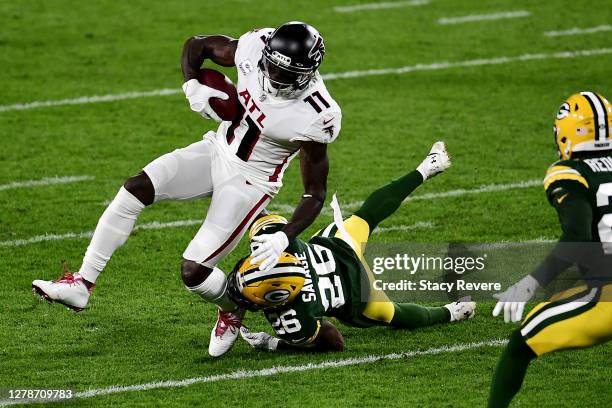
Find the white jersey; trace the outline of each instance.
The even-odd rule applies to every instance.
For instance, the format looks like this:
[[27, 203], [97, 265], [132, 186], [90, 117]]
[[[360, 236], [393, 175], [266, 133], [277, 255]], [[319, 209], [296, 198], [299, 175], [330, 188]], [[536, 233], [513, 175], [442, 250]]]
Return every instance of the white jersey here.
[[284, 99], [273, 97], [263, 91], [259, 83], [257, 65], [261, 57], [265, 39], [272, 33], [273, 29], [252, 30], [240, 37], [235, 55], [235, 63], [238, 73], [237, 90], [241, 108], [237, 119], [232, 122], [222, 122], [217, 131], [215, 139], [220, 151], [232, 163], [238, 167], [240, 171], [249, 182], [266, 193], [272, 195], [276, 194], [282, 186], [282, 177], [289, 163], [298, 152], [302, 141], [312, 141], [320, 143], [330, 143], [335, 140], [339, 133], [341, 125], [341, 110], [337, 103], [332, 99], [319, 75], [312, 81], [308, 88], [295, 99]]

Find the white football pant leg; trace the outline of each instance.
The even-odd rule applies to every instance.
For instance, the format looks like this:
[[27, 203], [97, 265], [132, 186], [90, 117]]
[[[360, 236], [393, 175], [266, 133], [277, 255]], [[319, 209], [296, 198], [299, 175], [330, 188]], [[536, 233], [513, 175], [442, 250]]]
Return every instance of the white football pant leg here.
[[[144, 170], [151, 180], [155, 190], [155, 202], [170, 199], [180, 200], [210, 196], [213, 188], [211, 173], [211, 165], [213, 153], [215, 148], [211, 140], [203, 140], [161, 156], [146, 166]], [[104, 268], [116, 249], [123, 245], [132, 231], [137, 218], [145, 206], [122, 186], [115, 198], [107, 208], [100, 219], [86, 253], [79, 273], [86, 281], [95, 282], [98, 276]]]
[[204, 223], [186, 249], [183, 255], [184, 258], [206, 266], [212, 268], [230, 252], [237, 244], [254, 219], [267, 205], [271, 197], [247, 182], [245, 178], [226, 160], [222, 158], [213, 159], [212, 173], [214, 186], [214, 193]]

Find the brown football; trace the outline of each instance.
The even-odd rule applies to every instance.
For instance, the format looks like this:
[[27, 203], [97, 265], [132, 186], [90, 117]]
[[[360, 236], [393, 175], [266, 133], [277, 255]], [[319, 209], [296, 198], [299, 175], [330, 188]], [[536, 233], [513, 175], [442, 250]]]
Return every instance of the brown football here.
[[199, 74], [198, 81], [203, 84], [210, 87], [226, 93], [230, 99], [224, 100], [217, 98], [211, 98], [209, 101], [211, 107], [223, 121], [233, 121], [237, 118], [239, 110], [239, 103], [236, 88], [230, 79], [221, 72], [211, 69], [201, 69]]

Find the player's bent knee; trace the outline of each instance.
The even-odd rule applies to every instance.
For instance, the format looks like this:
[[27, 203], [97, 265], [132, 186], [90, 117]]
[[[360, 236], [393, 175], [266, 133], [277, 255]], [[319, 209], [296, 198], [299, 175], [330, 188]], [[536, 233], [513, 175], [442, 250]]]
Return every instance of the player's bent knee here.
[[212, 269], [192, 261], [183, 258], [181, 269], [181, 277], [185, 285], [189, 288], [195, 287], [203, 283], [210, 274]]
[[143, 171], [134, 176], [127, 179], [124, 184], [124, 188], [137, 198], [139, 201], [145, 205], [149, 205], [153, 203], [155, 196], [155, 192], [152, 181], [147, 174]]

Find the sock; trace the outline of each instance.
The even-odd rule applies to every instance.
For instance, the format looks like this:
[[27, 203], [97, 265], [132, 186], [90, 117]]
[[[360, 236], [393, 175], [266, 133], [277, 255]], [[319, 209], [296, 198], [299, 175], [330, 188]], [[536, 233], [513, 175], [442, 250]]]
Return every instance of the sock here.
[[133, 228], [137, 218], [145, 206], [135, 197], [122, 186], [115, 198], [109, 205], [99, 220], [90, 243], [83, 260], [79, 273], [87, 281], [94, 283], [104, 268], [116, 249], [125, 243]]
[[414, 329], [425, 327], [437, 324], [450, 322], [450, 312], [445, 307], [426, 307], [414, 304], [406, 303], [394, 303], [395, 311], [393, 318], [390, 324], [392, 327]]
[[488, 407], [493, 408], [499, 408], [508, 407], [512, 399], [521, 388], [529, 363], [537, 356], [527, 345], [519, 330], [516, 330], [511, 336], [508, 344], [502, 354], [497, 367], [491, 384]]
[[385, 219], [392, 215], [399, 207], [406, 197], [420, 185], [424, 182], [424, 177], [417, 171], [415, 170], [410, 173], [402, 177], [397, 179], [373, 192], [364, 202], [361, 207], [355, 214], [366, 221], [370, 227], [370, 234], [376, 226]]
[[233, 311], [237, 309], [237, 305], [230, 299], [227, 289], [227, 280], [225, 274], [219, 268], [215, 267], [206, 279], [199, 285], [192, 287], [186, 287], [189, 291], [200, 296], [208, 302], [216, 304], [222, 311]]

